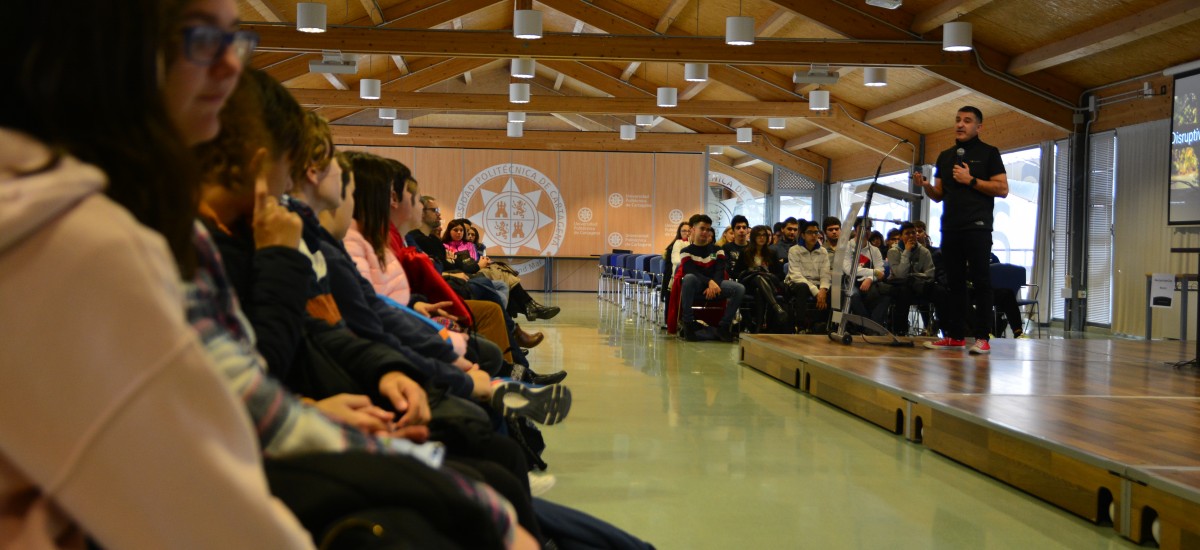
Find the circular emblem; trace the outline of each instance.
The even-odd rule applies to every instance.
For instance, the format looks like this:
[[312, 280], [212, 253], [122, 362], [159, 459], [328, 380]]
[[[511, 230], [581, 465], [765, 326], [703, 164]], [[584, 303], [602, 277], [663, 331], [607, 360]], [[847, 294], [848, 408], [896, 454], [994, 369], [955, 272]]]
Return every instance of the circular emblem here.
[[590, 222], [593, 218], [593, 211], [589, 208], [585, 207], [577, 210], [577, 219], [581, 222]]
[[670, 211], [668, 216], [671, 223], [673, 224], [677, 224], [683, 221], [683, 212], [678, 209], [674, 209]]
[[608, 244], [612, 247], [619, 247], [623, 242], [623, 237], [621, 233], [617, 232], [611, 232], [608, 237]]
[[619, 193], [611, 193], [608, 198], [608, 204], [614, 208], [618, 208], [622, 205], [624, 201], [623, 196]]
[[[503, 255], [554, 255], [561, 245], [566, 231], [567, 214], [564, 200], [556, 185], [547, 177], [536, 169], [521, 164], [501, 164], [486, 168], [469, 179], [456, 201], [455, 217], [464, 217], [480, 228], [482, 242], [489, 247], [501, 247]], [[521, 274], [529, 273], [545, 265], [543, 259], [509, 264]]]

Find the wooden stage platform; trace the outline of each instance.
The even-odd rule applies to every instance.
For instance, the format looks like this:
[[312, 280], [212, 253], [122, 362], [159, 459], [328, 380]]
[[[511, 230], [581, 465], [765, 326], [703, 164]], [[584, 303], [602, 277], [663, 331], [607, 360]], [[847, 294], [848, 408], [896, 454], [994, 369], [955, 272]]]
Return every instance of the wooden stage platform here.
[[1200, 548], [1200, 373], [1193, 368], [1177, 369], [1165, 363], [1192, 358], [1194, 343], [1115, 340], [992, 340], [991, 356], [969, 356], [966, 351], [942, 351], [869, 345], [858, 339], [849, 347], [820, 336], [784, 335], [743, 335], [740, 345], [744, 364], [884, 428], [1094, 522], [1110, 522], [1117, 531], [1136, 542], [1150, 539], [1157, 518], [1161, 548]]

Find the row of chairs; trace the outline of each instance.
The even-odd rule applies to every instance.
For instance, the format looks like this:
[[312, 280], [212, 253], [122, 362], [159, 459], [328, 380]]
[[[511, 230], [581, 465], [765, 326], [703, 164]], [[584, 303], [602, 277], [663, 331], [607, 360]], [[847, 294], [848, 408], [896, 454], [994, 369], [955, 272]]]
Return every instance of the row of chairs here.
[[650, 317], [657, 320], [662, 313], [661, 301], [656, 298], [664, 283], [662, 273], [664, 260], [660, 254], [609, 253], [600, 255], [598, 266], [598, 297], [620, 305], [624, 308], [632, 308], [639, 317]]

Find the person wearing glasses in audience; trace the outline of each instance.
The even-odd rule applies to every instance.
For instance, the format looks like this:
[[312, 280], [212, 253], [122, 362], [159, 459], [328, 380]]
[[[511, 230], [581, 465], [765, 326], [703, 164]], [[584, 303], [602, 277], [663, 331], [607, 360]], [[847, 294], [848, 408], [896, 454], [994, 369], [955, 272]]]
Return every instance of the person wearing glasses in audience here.
[[[828, 297], [831, 281], [829, 251], [819, 243], [821, 232], [817, 221], [807, 221], [801, 229], [801, 242], [790, 249], [788, 259], [788, 271], [784, 283], [792, 306], [793, 322], [801, 333], [808, 333], [829, 307]], [[815, 308], [818, 314], [814, 315], [810, 313], [810, 308]]]
[[[7, 5], [0, 26], [0, 43], [8, 53], [0, 63], [9, 80], [0, 89], [0, 323], [0, 373], [0, 502], [4, 502], [0, 547], [21, 548], [312, 548], [313, 542], [296, 518], [269, 494], [250, 417], [217, 373], [183, 313], [181, 273], [189, 278], [196, 268], [190, 215], [198, 182], [180, 126], [215, 133], [217, 114], [254, 42], [254, 33], [237, 33], [235, 3], [143, 0], [96, 0], [70, 3], [22, 2]], [[173, 64], [185, 44], [216, 43], [209, 60], [219, 57], [205, 93], [175, 99], [187, 105], [186, 116], [172, 119], [162, 95], [163, 60]]]

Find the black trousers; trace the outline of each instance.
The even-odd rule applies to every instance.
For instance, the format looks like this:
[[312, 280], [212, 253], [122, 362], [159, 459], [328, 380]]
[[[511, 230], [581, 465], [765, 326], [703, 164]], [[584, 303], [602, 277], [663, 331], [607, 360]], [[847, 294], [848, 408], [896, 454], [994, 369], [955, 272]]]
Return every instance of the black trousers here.
[[[970, 311], [970, 324], [976, 338], [987, 339], [992, 331], [993, 313], [993, 295], [990, 278], [990, 257], [992, 242], [990, 231], [977, 230], [973, 231], [943, 231], [941, 247], [943, 264], [947, 280], [947, 296], [943, 304], [939, 304], [939, 311], [943, 324], [943, 331], [947, 338], [962, 339], [966, 337], [968, 317]], [[968, 293], [968, 280], [972, 286]]]

